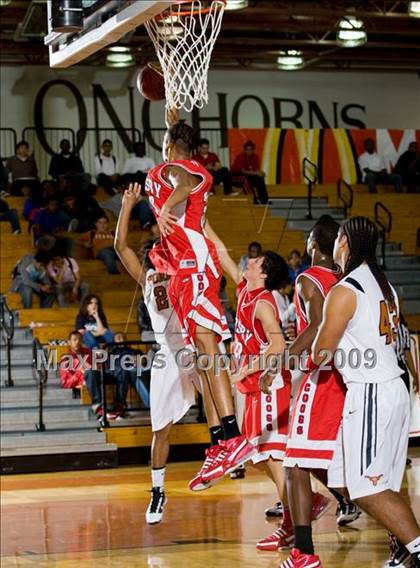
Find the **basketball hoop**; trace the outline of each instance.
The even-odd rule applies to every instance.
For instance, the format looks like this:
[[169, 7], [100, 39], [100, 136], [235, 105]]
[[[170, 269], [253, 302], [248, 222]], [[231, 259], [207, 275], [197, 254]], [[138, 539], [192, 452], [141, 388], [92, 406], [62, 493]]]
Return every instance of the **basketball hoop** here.
[[190, 113], [194, 107], [201, 108], [208, 103], [207, 78], [211, 56], [215, 42], [220, 31], [226, 0], [195, 0], [191, 1], [179, 0], [165, 11], [154, 18], [145, 22], [145, 26], [154, 45], [164, 77], [165, 83], [166, 104], [167, 108], [184, 109]]

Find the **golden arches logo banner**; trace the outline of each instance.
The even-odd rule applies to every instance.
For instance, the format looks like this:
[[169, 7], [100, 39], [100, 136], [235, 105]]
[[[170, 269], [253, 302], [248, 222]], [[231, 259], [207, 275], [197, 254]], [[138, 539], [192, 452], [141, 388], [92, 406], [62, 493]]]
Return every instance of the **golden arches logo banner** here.
[[372, 138], [376, 143], [377, 150], [384, 158], [389, 171], [391, 171], [400, 155], [407, 150], [409, 143], [416, 140], [420, 143], [420, 130], [409, 129], [405, 130], [385, 129], [287, 129], [270, 128], [266, 129], [228, 129], [228, 141], [231, 165], [237, 155], [243, 151], [243, 145], [250, 140], [255, 143], [257, 153], [261, 160], [261, 169], [265, 171], [268, 184], [284, 183], [293, 184], [303, 183], [302, 168], [302, 160], [306, 157], [318, 166], [319, 183], [334, 183], [341, 178], [350, 183], [356, 183], [361, 180], [357, 157], [364, 151], [363, 146], [365, 138]]

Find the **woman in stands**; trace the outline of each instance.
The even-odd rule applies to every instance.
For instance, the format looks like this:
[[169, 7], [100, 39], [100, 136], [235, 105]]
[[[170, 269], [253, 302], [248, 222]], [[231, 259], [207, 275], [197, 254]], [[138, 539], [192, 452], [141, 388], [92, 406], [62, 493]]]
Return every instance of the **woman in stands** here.
[[107, 319], [103, 310], [102, 303], [99, 297], [95, 295], [87, 295], [82, 304], [79, 312], [76, 318], [75, 327], [82, 335], [84, 344], [91, 349], [99, 347], [100, 343], [113, 341], [113, 333], [108, 327]]

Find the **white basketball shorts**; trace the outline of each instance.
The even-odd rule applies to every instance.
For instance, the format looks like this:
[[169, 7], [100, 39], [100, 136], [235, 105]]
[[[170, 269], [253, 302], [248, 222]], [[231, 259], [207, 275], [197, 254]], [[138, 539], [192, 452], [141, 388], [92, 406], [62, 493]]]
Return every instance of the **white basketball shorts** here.
[[402, 380], [398, 378], [384, 383], [348, 383], [343, 413], [342, 429], [339, 434], [335, 453], [328, 472], [328, 486], [333, 487], [347, 487], [352, 500], [389, 490], [399, 493], [405, 469], [408, 444], [410, 415], [409, 398], [407, 390]]

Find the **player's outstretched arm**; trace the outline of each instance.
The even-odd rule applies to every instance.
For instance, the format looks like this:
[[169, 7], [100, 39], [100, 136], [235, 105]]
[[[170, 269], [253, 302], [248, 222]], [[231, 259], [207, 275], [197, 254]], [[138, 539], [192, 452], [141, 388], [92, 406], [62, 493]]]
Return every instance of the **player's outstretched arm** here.
[[312, 347], [311, 357], [315, 365], [326, 364], [333, 359], [335, 352], [349, 322], [355, 312], [357, 305], [357, 300], [356, 295], [351, 289], [338, 285], [331, 289], [324, 303], [323, 314], [322, 321]]
[[233, 279], [237, 285], [241, 280], [241, 276], [240, 271], [237, 265], [230, 255], [223, 241], [219, 238], [210, 225], [207, 219], [205, 224], [204, 229], [206, 236], [212, 241], [216, 248], [220, 262], [224, 271]]
[[135, 183], [130, 185], [123, 195], [122, 206], [119, 216], [115, 235], [114, 246], [117, 253], [122, 263], [132, 278], [136, 280], [143, 287], [145, 279], [145, 273], [143, 265], [139, 260], [136, 253], [128, 246], [127, 240], [128, 230], [131, 213], [133, 208], [141, 200], [141, 188], [139, 184]]

